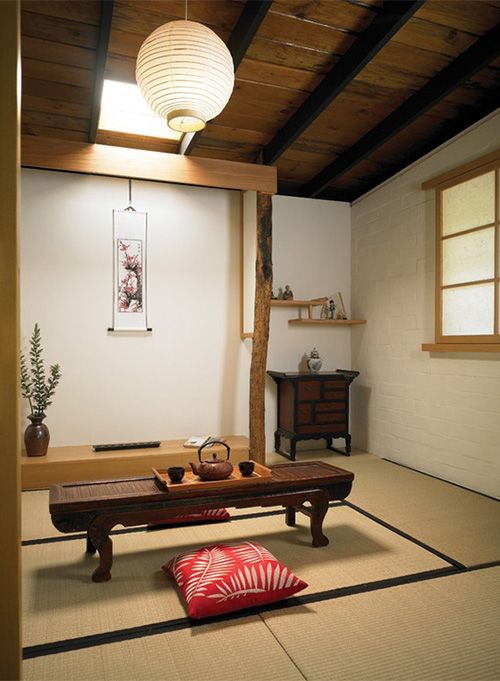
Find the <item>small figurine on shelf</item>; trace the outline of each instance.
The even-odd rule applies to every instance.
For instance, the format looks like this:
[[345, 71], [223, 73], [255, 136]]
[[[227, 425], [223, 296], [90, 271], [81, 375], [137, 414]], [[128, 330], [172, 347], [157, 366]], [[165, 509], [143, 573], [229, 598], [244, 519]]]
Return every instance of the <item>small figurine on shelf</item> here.
[[322, 366], [322, 361], [319, 354], [318, 350], [314, 347], [307, 360], [307, 365], [311, 373], [318, 373]]
[[328, 319], [329, 315], [329, 308], [326, 299], [322, 306], [320, 314], [320, 319], [324, 319], [324, 320]]
[[329, 319], [335, 319], [335, 311], [336, 307], [333, 298], [329, 300]]
[[279, 287], [278, 290], [277, 300], [282, 300], [284, 299], [284, 295], [283, 288], [281, 287]]
[[291, 291], [289, 284], [285, 285], [285, 289], [283, 293], [283, 300], [293, 300], [294, 298], [294, 296], [292, 290]]
[[277, 298], [274, 293], [274, 290], [272, 290], [271, 293], [271, 300], [276, 300]]

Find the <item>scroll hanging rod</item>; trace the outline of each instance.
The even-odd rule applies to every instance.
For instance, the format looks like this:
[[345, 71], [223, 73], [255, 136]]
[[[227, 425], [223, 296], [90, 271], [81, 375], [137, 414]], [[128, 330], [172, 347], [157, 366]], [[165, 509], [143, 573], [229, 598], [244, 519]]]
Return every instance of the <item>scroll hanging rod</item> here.
[[134, 207], [132, 205], [132, 180], [128, 178], [128, 202], [129, 204], [127, 208], [125, 208], [125, 211], [131, 211], [136, 212]]

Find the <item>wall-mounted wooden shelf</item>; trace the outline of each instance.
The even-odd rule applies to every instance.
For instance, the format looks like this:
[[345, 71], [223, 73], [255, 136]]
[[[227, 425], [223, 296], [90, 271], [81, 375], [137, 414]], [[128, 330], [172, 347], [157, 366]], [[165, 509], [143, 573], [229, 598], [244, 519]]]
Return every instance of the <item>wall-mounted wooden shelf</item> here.
[[313, 318], [313, 311], [314, 307], [321, 306], [329, 299], [325, 297], [318, 298], [309, 300], [297, 300], [293, 299], [291, 300], [271, 299], [271, 307], [276, 307], [297, 308], [308, 307], [308, 318], [311, 319]]
[[290, 319], [288, 323], [296, 325], [301, 324], [333, 325], [346, 326], [366, 324], [366, 320], [355, 320], [349, 319], [345, 320], [329, 319], [319, 319], [300, 318], [296, 319]]
[[280, 307], [299, 307], [320, 306], [328, 299], [325, 297], [321, 298], [308, 300], [297, 300], [293, 299], [291, 300], [271, 299], [271, 306]]

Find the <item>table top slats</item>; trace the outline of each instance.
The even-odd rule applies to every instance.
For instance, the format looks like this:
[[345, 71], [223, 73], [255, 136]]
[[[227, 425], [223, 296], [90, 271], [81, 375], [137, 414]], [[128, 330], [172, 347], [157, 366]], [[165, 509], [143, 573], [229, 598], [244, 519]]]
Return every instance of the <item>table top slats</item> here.
[[[50, 513], [76, 513], [83, 510], [91, 510], [103, 507], [110, 507], [122, 505], [146, 504], [161, 501], [169, 501], [169, 492], [160, 487], [154, 476], [124, 479], [86, 482], [64, 483], [50, 486]], [[293, 489], [318, 486], [323, 487], [353, 480], [353, 473], [330, 465], [321, 461], [299, 462], [279, 464], [271, 467], [272, 475], [266, 482], [259, 485], [246, 488], [242, 485], [224, 490], [224, 496], [266, 493], [287, 488]], [[213, 495], [200, 484], [199, 498]], [[217, 494], [222, 494], [221, 490], [213, 492]], [[194, 498], [193, 492], [189, 497]]]

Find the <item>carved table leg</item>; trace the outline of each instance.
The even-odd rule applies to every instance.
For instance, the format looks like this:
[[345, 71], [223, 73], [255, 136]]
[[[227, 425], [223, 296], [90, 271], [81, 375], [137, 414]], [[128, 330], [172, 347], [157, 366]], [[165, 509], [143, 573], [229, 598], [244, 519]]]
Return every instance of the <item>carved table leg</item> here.
[[290, 441], [290, 459], [293, 461], [297, 460], [296, 459], [296, 439], [292, 437]]
[[99, 565], [92, 574], [92, 580], [95, 582], [102, 582], [111, 580], [111, 569], [113, 561], [113, 549], [111, 540], [109, 534], [111, 527], [98, 522], [89, 526], [88, 533], [92, 545], [96, 548], [99, 553], [100, 560]]
[[95, 546], [93, 544], [91, 539], [89, 535], [89, 533], [87, 533], [86, 544], [86, 553], [90, 554], [91, 555], [95, 554], [96, 550]]
[[296, 509], [293, 507], [286, 507], [285, 516], [285, 521], [287, 526], [294, 527], [296, 524]]
[[92, 581], [97, 582], [109, 581], [111, 578], [111, 569], [113, 560], [112, 549], [112, 540], [108, 537], [98, 549], [100, 559], [100, 563], [92, 575]]
[[311, 499], [311, 506], [310, 523], [312, 538], [312, 546], [315, 547], [325, 546], [329, 544], [329, 539], [322, 533], [322, 526], [323, 520], [329, 507], [328, 495], [319, 495]]

